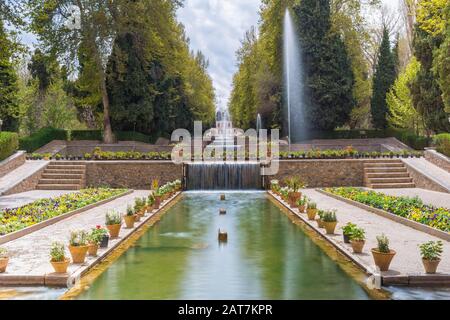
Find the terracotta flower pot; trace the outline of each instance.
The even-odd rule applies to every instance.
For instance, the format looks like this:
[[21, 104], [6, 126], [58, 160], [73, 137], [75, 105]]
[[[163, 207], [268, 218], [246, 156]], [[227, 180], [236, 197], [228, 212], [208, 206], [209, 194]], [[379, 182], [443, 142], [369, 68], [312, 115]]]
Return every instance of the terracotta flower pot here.
[[324, 228], [326, 229], [326, 233], [329, 234], [334, 234], [335, 229], [337, 225], [337, 222], [323, 222]]
[[290, 192], [288, 196], [289, 203], [291, 207], [292, 208], [293, 208], [297, 207], [297, 203], [299, 199], [300, 200], [302, 194], [299, 192]]
[[[127, 216], [129, 215], [125, 216], [124, 217], [124, 218], [127, 230], [128, 229], [132, 229], [134, 226], [135, 222], [139, 221], [140, 219], [140, 216], [138, 215]], [[138, 218], [139, 220], [137, 220]]]
[[324, 223], [320, 218], [316, 220], [317, 223], [319, 228], [324, 228]]
[[299, 212], [301, 213], [305, 213], [305, 205], [301, 205], [300, 207], [299, 205]]
[[161, 197], [159, 196], [155, 196], [155, 199], [154, 206], [157, 211], [160, 207], [161, 203]]
[[441, 261], [440, 259], [438, 260], [430, 260], [422, 259], [423, 264], [426, 272], [428, 274], [435, 274], [438, 266]]
[[110, 236], [111, 239], [118, 238], [119, 236], [120, 231], [121, 227], [121, 224], [117, 224], [115, 225], [108, 225], [106, 226], [109, 232]]
[[135, 221], [136, 222], [140, 222], [141, 220], [141, 215], [140, 215], [137, 214], [133, 216]]
[[70, 263], [70, 259], [66, 258], [65, 261], [57, 262], [50, 261], [54, 269], [55, 273], [63, 274], [68, 272], [67, 271], [67, 270]]
[[352, 246], [354, 254], [355, 253], [362, 253], [365, 243], [365, 241], [361, 241], [351, 240], [350, 242]]
[[4, 273], [5, 272], [9, 261], [9, 257], [5, 257], [7, 258], [0, 258], [0, 273]]
[[85, 260], [89, 247], [90, 246], [70, 246], [69, 244], [69, 250], [71, 254], [73, 263], [76, 264], [81, 264], [85, 262]]
[[97, 254], [99, 247], [97, 244], [89, 244], [88, 254], [91, 256], [97, 256]]
[[391, 263], [396, 253], [393, 249], [390, 253], [384, 253], [380, 252], [376, 249], [371, 249], [372, 253], [376, 266], [378, 266], [381, 272], [382, 271], [388, 271]]
[[308, 220], [313, 221], [314, 221], [317, 214], [317, 209], [313, 209], [307, 208], [307, 212]]

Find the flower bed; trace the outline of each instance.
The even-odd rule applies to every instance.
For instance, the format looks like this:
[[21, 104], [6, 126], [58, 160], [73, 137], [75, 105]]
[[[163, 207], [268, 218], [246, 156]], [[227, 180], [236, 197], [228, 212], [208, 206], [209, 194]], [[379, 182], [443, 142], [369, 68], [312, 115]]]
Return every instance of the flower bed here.
[[116, 196], [127, 191], [124, 189], [108, 189], [100, 188], [98, 189], [87, 189], [53, 198], [47, 199], [41, 199], [21, 207], [13, 209], [5, 209], [0, 211], [0, 235], [5, 235], [25, 228], [55, 217]]
[[375, 208], [380, 209], [413, 221], [418, 222], [445, 232], [450, 232], [450, 210], [442, 207], [438, 208], [424, 204], [418, 197], [413, 198], [392, 196], [358, 188], [327, 188], [325, 191]]
[[[279, 159], [300, 159], [353, 159], [376, 158], [398, 158], [419, 157], [423, 156], [423, 152], [405, 150], [397, 152], [359, 152], [349, 147], [341, 150], [316, 150], [293, 152], [279, 152]], [[49, 153], [45, 154], [41, 154], [35, 153], [28, 155], [28, 159], [37, 160], [43, 159], [62, 160], [171, 160], [171, 152], [150, 152], [146, 153], [136, 152], [113, 152], [103, 151], [97, 147], [92, 154], [87, 153], [82, 156], [73, 156], [69, 155], [65, 156], [58, 154], [53, 155]], [[247, 160], [254, 157], [250, 157], [249, 152], [240, 152], [228, 151], [223, 153], [223, 160], [230, 159], [244, 158]], [[202, 155], [191, 155], [191, 160], [202, 158], [207, 161]], [[275, 157], [270, 152], [266, 158]], [[212, 151], [211, 158], [215, 157], [214, 151]], [[188, 160], [185, 155], [185, 160]]]

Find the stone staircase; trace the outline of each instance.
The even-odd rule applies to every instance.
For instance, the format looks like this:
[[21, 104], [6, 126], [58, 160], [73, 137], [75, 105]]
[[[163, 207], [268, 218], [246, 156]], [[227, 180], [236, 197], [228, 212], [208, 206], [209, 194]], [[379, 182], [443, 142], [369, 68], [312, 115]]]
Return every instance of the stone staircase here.
[[86, 167], [85, 163], [81, 162], [61, 161], [51, 162], [45, 169], [37, 185], [36, 189], [41, 190], [79, 190], [85, 187], [85, 183]]
[[416, 188], [413, 180], [410, 176], [404, 163], [399, 159], [390, 160], [392, 159], [381, 159], [377, 160], [366, 160], [364, 166], [364, 178], [365, 186], [373, 189], [404, 188]]

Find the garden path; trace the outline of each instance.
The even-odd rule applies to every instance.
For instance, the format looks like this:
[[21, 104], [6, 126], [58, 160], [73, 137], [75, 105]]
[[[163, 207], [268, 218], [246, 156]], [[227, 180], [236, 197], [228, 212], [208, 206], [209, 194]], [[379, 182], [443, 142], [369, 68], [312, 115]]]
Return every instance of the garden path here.
[[[392, 262], [390, 271], [381, 273], [385, 276], [412, 275], [423, 275], [424, 271], [418, 246], [423, 243], [432, 240], [436, 241], [440, 239], [370, 212], [340, 201], [311, 189], [304, 190], [304, 194], [317, 203], [319, 209], [327, 210], [336, 209], [339, 222], [335, 232], [338, 234], [329, 236], [331, 240], [346, 248], [352, 254], [351, 246], [344, 244], [343, 240], [341, 227], [350, 222], [354, 223], [365, 229], [367, 239], [363, 254], [353, 255], [362, 262], [365, 266], [369, 266], [374, 269], [375, 267], [370, 249], [377, 247], [376, 237], [384, 233], [390, 240], [390, 245], [391, 249], [396, 250], [397, 254]], [[438, 272], [450, 275], [450, 243], [444, 240], [444, 251]], [[320, 232], [325, 233], [322, 228]]]

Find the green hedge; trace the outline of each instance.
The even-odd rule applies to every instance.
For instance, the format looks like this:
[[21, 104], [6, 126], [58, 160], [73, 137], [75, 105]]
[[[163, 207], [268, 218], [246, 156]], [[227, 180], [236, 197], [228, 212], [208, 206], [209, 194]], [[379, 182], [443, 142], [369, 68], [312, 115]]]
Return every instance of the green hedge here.
[[67, 133], [65, 130], [48, 127], [41, 129], [35, 133], [27, 137], [20, 138], [19, 143], [20, 149], [25, 150], [29, 153], [33, 152], [38, 149], [50, 142], [54, 140], [67, 140]]
[[437, 151], [449, 157], [450, 157], [450, 133], [444, 133], [442, 134], [436, 135], [433, 140], [433, 143], [436, 147]]
[[18, 140], [18, 135], [17, 133], [9, 132], [0, 132], [0, 161], [1, 161], [7, 158], [12, 155], [15, 151], [17, 151], [19, 143]]
[[115, 134], [117, 140], [122, 141], [135, 141], [147, 143], [151, 143], [152, 138], [149, 136], [138, 132], [128, 131], [130, 132], [122, 131], [118, 131], [113, 133]]
[[103, 140], [103, 132], [100, 130], [74, 130], [70, 131], [70, 140], [74, 141], [85, 140]]

